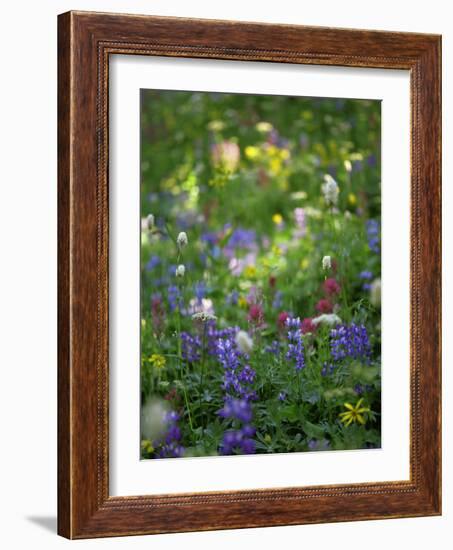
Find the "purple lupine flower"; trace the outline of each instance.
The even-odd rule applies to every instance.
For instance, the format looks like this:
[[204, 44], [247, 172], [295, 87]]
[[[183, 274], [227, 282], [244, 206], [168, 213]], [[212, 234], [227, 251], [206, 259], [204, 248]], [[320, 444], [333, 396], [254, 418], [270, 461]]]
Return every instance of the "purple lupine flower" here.
[[180, 336], [182, 343], [182, 357], [191, 364], [200, 360], [202, 349], [202, 345], [201, 340], [199, 336], [193, 336], [186, 332], [182, 332]]
[[331, 355], [334, 361], [340, 361], [346, 358], [359, 359], [369, 361], [371, 350], [367, 331], [365, 325], [358, 325], [352, 323], [349, 325], [344, 324], [338, 326], [330, 331], [330, 339]]
[[287, 393], [285, 392], [280, 392], [278, 396], [278, 400], [281, 401], [285, 401], [287, 396]]
[[238, 454], [254, 454], [256, 451], [256, 445], [253, 439], [244, 435], [243, 430], [226, 430], [224, 433], [220, 449], [221, 454], [225, 455]]
[[304, 348], [302, 337], [300, 318], [296, 318], [288, 317], [285, 322], [285, 324], [288, 330], [287, 334], [288, 344], [288, 349], [286, 354], [286, 358], [294, 362], [296, 370], [300, 370], [305, 367]]
[[371, 154], [366, 158], [368, 166], [372, 167], [376, 166], [377, 162], [376, 156], [373, 154]]
[[177, 286], [173, 285], [169, 285], [167, 291], [167, 297], [169, 305], [170, 311], [174, 311], [178, 307], [180, 307], [182, 302], [182, 298], [180, 290]]
[[221, 453], [224, 455], [230, 455], [235, 453], [246, 454], [254, 454], [256, 450], [256, 445], [254, 440], [245, 434], [254, 432], [254, 428], [245, 425], [242, 429], [236, 430], [228, 430], [224, 432], [221, 447]]
[[247, 400], [243, 399], [227, 398], [225, 402], [224, 407], [217, 413], [223, 418], [236, 419], [244, 423], [249, 423], [252, 419], [252, 409], [251, 405]]
[[146, 263], [145, 268], [147, 271], [151, 271], [157, 266], [161, 263], [160, 257], [156, 255], [152, 255], [154, 256], [151, 256], [148, 262]]
[[252, 384], [256, 376], [256, 371], [248, 365], [245, 365], [238, 375], [239, 382], [243, 382], [247, 384]]
[[366, 228], [368, 241], [368, 245], [371, 251], [377, 254], [380, 252], [380, 224], [378, 220], [370, 219], [366, 223]]
[[225, 301], [227, 305], [236, 305], [238, 304], [239, 294], [237, 290], [233, 290], [230, 294], [228, 294]]
[[265, 347], [265, 352], [275, 354], [273, 355], [277, 355], [280, 351], [280, 342], [277, 340], [273, 340], [270, 344]]
[[277, 290], [275, 293], [272, 304], [272, 308], [277, 310], [281, 309], [282, 304], [283, 300], [283, 295], [282, 291]]
[[334, 372], [335, 367], [333, 364], [329, 364], [326, 362], [324, 362], [321, 371], [321, 375], [324, 376], [325, 376]]
[[360, 271], [359, 278], [365, 281], [362, 286], [363, 291], [369, 291], [371, 287], [371, 283], [370, 282], [373, 278], [373, 273], [370, 271], [365, 270], [361, 272]]
[[256, 232], [252, 230], [240, 228], [236, 228], [233, 232], [230, 237], [227, 244], [226, 243], [225, 249], [233, 251], [239, 248], [239, 249], [256, 250]]
[[229, 429], [225, 431], [220, 449], [221, 453], [226, 455], [235, 453], [250, 454], [255, 452], [255, 443], [252, 438], [255, 432], [251, 422], [253, 417], [251, 402], [257, 398], [256, 393], [251, 387], [256, 375], [255, 370], [243, 362], [248, 360], [248, 356], [239, 350], [235, 338], [239, 330], [236, 326], [221, 330], [217, 330], [214, 326], [210, 326], [208, 334], [216, 337], [214, 354], [224, 369], [223, 383], [222, 387], [226, 394], [223, 408], [218, 412], [219, 416], [230, 422], [239, 422], [244, 424], [240, 430]]
[[207, 288], [206, 284], [203, 280], [194, 284], [194, 290], [195, 296], [199, 304], [201, 304], [203, 299], [204, 298], [205, 298], [208, 291]]
[[176, 412], [172, 411], [166, 413], [164, 419], [167, 426], [166, 431], [163, 437], [163, 440], [154, 441], [154, 446], [159, 448], [156, 454], [157, 458], [177, 458], [183, 456], [185, 450], [183, 446], [179, 443], [182, 436], [181, 431], [178, 425], [178, 422], [180, 418]]

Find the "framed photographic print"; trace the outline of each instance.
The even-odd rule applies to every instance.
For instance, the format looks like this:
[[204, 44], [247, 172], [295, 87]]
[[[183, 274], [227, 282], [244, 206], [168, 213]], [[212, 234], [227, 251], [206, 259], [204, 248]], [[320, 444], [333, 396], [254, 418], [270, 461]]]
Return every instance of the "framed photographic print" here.
[[440, 153], [440, 37], [432, 35], [77, 12], [59, 15], [59, 404], [58, 531], [67, 538], [78, 538], [433, 515], [441, 514], [440, 319]]

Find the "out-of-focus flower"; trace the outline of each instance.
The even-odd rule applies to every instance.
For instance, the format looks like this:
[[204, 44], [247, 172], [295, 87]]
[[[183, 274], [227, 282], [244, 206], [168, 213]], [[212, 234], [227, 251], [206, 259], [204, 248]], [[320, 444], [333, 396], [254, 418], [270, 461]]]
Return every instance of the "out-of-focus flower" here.
[[248, 333], [242, 330], [236, 334], [235, 340], [236, 344], [241, 352], [245, 354], [249, 354], [252, 352], [253, 346], [253, 342], [252, 338], [248, 335]]
[[154, 256], [151, 256], [148, 262], [146, 263], [145, 268], [147, 271], [151, 271], [161, 263], [160, 257], [156, 255], [152, 255]]
[[143, 439], [141, 442], [141, 447], [143, 451], [150, 454], [154, 452], [154, 448], [150, 440], [146, 439]]
[[258, 304], [252, 304], [249, 309], [248, 318], [249, 321], [254, 324], [258, 326], [262, 325], [262, 324], [264, 320], [264, 313], [262, 307]]
[[226, 140], [224, 141], [213, 145], [211, 151], [211, 157], [214, 165], [219, 166], [230, 172], [234, 172], [238, 166], [240, 158], [240, 150], [238, 145], [232, 141]]
[[351, 206], [355, 206], [357, 203], [357, 196], [353, 193], [352, 192], [348, 194], [348, 202]]
[[157, 441], [156, 443], [161, 446], [157, 452], [157, 457], [160, 458], [170, 458], [168, 457], [177, 458], [183, 456], [185, 449], [181, 446], [179, 442], [182, 436], [181, 431], [178, 425], [179, 416], [175, 411], [170, 411], [165, 414], [164, 420], [166, 425], [166, 430], [164, 436]]
[[331, 175], [327, 174], [324, 177], [324, 182], [321, 187], [322, 192], [327, 205], [331, 206], [335, 206], [338, 201], [339, 191], [339, 187], [337, 183]]
[[300, 267], [303, 271], [304, 270], [308, 268], [310, 264], [310, 260], [307, 258], [303, 258], [300, 263]]
[[363, 402], [363, 397], [354, 405], [348, 403], [344, 403], [344, 407], [348, 410], [339, 414], [341, 421], [347, 426], [354, 422], [364, 425], [366, 421], [364, 417], [364, 413], [371, 411], [368, 407], [361, 406]]
[[265, 346], [265, 350], [268, 354], [269, 353], [276, 355], [279, 354], [280, 350], [280, 342], [277, 340], [273, 340], [270, 345]]
[[272, 221], [273, 221], [275, 225], [279, 226], [282, 225], [283, 221], [283, 218], [281, 214], [279, 213], [275, 213], [272, 217]]
[[268, 122], [264, 121], [259, 121], [255, 126], [255, 127], [259, 132], [264, 133], [270, 132], [273, 128], [272, 124]]
[[179, 264], [181, 265], [178, 265], [175, 271], [175, 275], [180, 278], [184, 277], [185, 273], [185, 267], [183, 264]]
[[305, 212], [304, 208], [299, 207], [294, 209], [294, 217], [296, 225], [295, 237], [300, 238], [305, 236], [306, 232], [306, 219]]
[[260, 155], [260, 150], [258, 147], [254, 146], [247, 146], [245, 149], [245, 154], [248, 159], [253, 160], [257, 159]]
[[155, 368], [155, 369], [160, 370], [164, 368], [166, 364], [166, 360], [164, 356], [160, 354], [152, 354], [149, 359], [150, 364]]
[[318, 312], [323, 313], [332, 313], [333, 311], [333, 305], [328, 299], [324, 298], [320, 300], [316, 304], [315, 308]]
[[180, 290], [176, 285], [169, 285], [167, 291], [167, 297], [170, 309], [170, 311], [173, 311], [179, 307], [180, 309], [182, 306], [183, 298], [182, 298]]
[[363, 271], [359, 274], [359, 278], [365, 281], [362, 286], [363, 291], [369, 291], [371, 288], [371, 284], [370, 282], [373, 278], [373, 273], [370, 271]]
[[366, 228], [368, 241], [368, 245], [371, 251], [377, 254], [380, 252], [380, 225], [378, 220], [370, 219], [366, 223]]
[[288, 395], [284, 392], [280, 392], [278, 396], [278, 400], [281, 401], [285, 401], [287, 396]]
[[316, 317], [312, 319], [312, 323], [316, 326], [320, 324], [325, 324], [329, 326], [333, 326], [341, 323], [342, 322], [341, 318], [337, 315], [333, 313], [329, 314], [323, 314]]
[[301, 330], [303, 334], [314, 333], [316, 330], [317, 326], [313, 323], [313, 319], [311, 318], [304, 318], [301, 323]]
[[350, 173], [352, 170], [352, 164], [350, 160], [348, 159], [347, 158], [344, 162], [344, 166], [346, 170], [346, 171]]
[[209, 130], [215, 132], [223, 130], [225, 126], [224, 122], [220, 120], [213, 120], [209, 122], [207, 126]]
[[181, 337], [182, 353], [182, 358], [191, 363], [194, 363], [200, 360], [202, 348], [202, 344], [201, 340], [199, 336], [193, 336], [186, 332], [181, 332], [180, 339]]
[[180, 249], [184, 248], [188, 243], [188, 238], [186, 232], [182, 231], [184, 232], [180, 232], [177, 237], [177, 244]]
[[151, 396], [145, 403], [142, 408], [141, 423], [141, 431], [143, 438], [152, 441], [159, 438], [164, 433], [166, 425], [165, 418], [166, 412], [170, 409], [167, 401], [155, 396]]
[[339, 293], [341, 289], [339, 283], [333, 278], [328, 278], [324, 281], [323, 285], [324, 291], [328, 296], [333, 296]]
[[142, 230], [145, 231], [150, 231], [154, 228], [155, 224], [155, 219], [153, 214], [149, 214], [147, 217], [142, 219]]
[[381, 304], [381, 280], [382, 279], [378, 278], [371, 283], [370, 292], [370, 301], [375, 307], [379, 307]]
[[283, 292], [279, 290], [277, 290], [274, 295], [272, 303], [272, 308], [278, 310], [282, 306], [283, 298]]
[[286, 321], [289, 317], [289, 314], [286, 312], [284, 311], [280, 313], [279, 314], [277, 318], [277, 324], [280, 329], [283, 329], [286, 325]]
[[256, 273], [257, 271], [255, 266], [253, 265], [249, 265], [244, 268], [243, 275], [247, 278], [254, 278], [256, 277]]
[[331, 269], [332, 267], [331, 256], [324, 256], [322, 259], [322, 269], [326, 271]]

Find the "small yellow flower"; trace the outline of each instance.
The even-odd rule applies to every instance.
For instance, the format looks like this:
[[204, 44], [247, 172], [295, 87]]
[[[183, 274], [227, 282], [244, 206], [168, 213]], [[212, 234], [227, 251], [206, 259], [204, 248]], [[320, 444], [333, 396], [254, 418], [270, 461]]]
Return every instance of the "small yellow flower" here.
[[248, 278], [252, 278], [256, 277], [256, 267], [252, 265], [249, 265], [245, 267], [244, 272], [244, 276]]
[[142, 318], [141, 320], [141, 324], [142, 328], [145, 328], [146, 326], [146, 319]]
[[367, 407], [362, 407], [363, 398], [361, 398], [354, 406], [349, 403], [344, 403], [344, 407], [348, 410], [347, 411], [340, 413], [339, 416], [342, 422], [347, 426], [354, 422], [364, 425], [366, 421], [364, 418], [363, 413], [369, 412], [371, 410]]
[[310, 263], [309, 259], [307, 258], [305, 258], [301, 260], [300, 264], [300, 268], [303, 270], [307, 269], [309, 267]]
[[244, 296], [240, 296], [238, 299], [238, 305], [243, 308], [246, 308], [248, 304], [247, 301], [247, 300]]
[[289, 159], [290, 155], [290, 154], [289, 150], [284, 148], [280, 150], [280, 157], [282, 160], [286, 160]]
[[353, 206], [357, 204], [357, 198], [355, 194], [351, 192], [348, 196], [348, 200], [349, 204]]
[[282, 168], [282, 161], [279, 157], [274, 157], [270, 160], [269, 167], [271, 171], [274, 175], [278, 175], [280, 172]]
[[272, 222], [273, 220], [274, 224], [279, 225], [283, 222], [283, 218], [281, 214], [277, 213], [272, 216]]
[[150, 358], [149, 357], [149, 361], [153, 367], [159, 370], [164, 368], [166, 364], [166, 360], [164, 356], [159, 354], [152, 354]]
[[258, 147], [254, 146], [247, 146], [245, 149], [245, 154], [248, 159], [253, 160], [257, 159], [260, 155], [260, 151]]
[[270, 442], [271, 444], [272, 439], [270, 435], [269, 434], [265, 434], [264, 439], [265, 442], [269, 444]]
[[152, 453], [154, 450], [154, 448], [150, 440], [149, 440], [146, 439], [141, 441], [141, 446], [142, 450], [148, 453]]

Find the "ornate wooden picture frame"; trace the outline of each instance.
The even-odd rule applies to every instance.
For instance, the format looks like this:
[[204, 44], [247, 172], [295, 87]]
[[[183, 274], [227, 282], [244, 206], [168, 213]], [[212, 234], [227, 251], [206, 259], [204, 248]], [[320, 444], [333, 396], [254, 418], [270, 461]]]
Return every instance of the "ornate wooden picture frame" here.
[[[58, 156], [58, 291], [59, 295], [58, 318], [58, 533], [68, 538], [80, 538], [298, 524], [436, 515], [441, 513], [441, 121], [441, 38], [436, 35], [339, 29], [80, 12], [60, 14], [58, 24]], [[410, 74], [411, 118], [410, 341], [410, 480], [340, 485], [118, 497], [109, 495], [109, 202], [108, 144], [109, 58], [112, 54], [222, 59], [227, 60], [409, 70]]]

